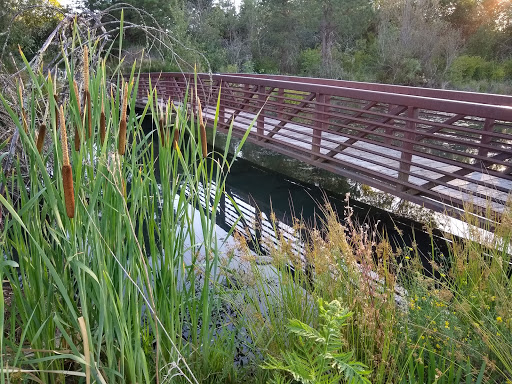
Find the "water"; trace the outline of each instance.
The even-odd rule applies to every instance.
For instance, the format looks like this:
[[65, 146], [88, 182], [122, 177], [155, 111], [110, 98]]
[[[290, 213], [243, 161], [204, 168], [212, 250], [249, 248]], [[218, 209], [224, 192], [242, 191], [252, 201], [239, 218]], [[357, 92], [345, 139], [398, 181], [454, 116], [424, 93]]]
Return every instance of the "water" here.
[[[446, 241], [438, 231], [432, 239], [421, 223], [389, 212], [383, 209], [358, 201], [358, 197], [362, 196], [361, 185], [342, 177], [260, 147], [254, 144], [246, 143], [239, 158], [235, 161], [227, 178], [226, 191], [234, 200], [243, 214], [243, 219], [236, 224], [237, 231], [245, 235], [254, 249], [264, 255], [272, 243], [277, 244], [279, 234], [292, 241], [296, 253], [303, 254], [303, 244], [305, 240], [294, 228], [295, 218], [299, 219], [309, 227], [321, 227], [321, 222], [324, 217], [321, 207], [328, 201], [343, 222], [348, 204], [353, 211], [352, 220], [361, 225], [367, 225], [375, 229], [379, 234], [388, 238], [394, 248], [411, 247], [416, 244], [424, 264], [427, 268], [432, 257], [432, 244], [436, 254], [447, 254]], [[223, 199], [217, 219], [217, 236], [222, 242], [240, 215], [229, 199]], [[215, 147], [222, 152], [225, 144], [225, 136], [218, 134], [215, 140]], [[147, 133], [153, 129], [149, 117], [143, 126]], [[158, 155], [158, 139], [155, 131], [154, 140], [155, 157]], [[234, 246], [231, 238], [226, 244]], [[232, 142], [231, 149], [237, 144]], [[211, 131], [209, 140], [212, 144]], [[347, 193], [350, 197], [347, 201]]]

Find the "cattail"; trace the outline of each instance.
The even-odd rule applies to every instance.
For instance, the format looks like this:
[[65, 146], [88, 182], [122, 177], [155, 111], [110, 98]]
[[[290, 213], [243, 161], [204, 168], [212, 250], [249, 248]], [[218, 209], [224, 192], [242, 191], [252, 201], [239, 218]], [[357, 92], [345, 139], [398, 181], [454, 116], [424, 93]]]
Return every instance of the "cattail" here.
[[101, 110], [100, 119], [100, 136], [101, 144], [103, 145], [105, 140], [106, 134], [106, 118], [104, 104], [103, 95], [102, 98]]
[[128, 89], [128, 85], [129, 84], [125, 83], [121, 111], [121, 116], [119, 126], [119, 134], [118, 151], [120, 155], [124, 155], [125, 153], [126, 142], [127, 116], [127, 109]]
[[[79, 123], [75, 128], [75, 134], [74, 141], [75, 151], [79, 152], [80, 148], [81, 140], [80, 138]], [[81, 116], [81, 109], [79, 95], [78, 86], [75, 80], [73, 80], [73, 83], [74, 93], [77, 100], [78, 110], [78, 115]]]
[[70, 218], [74, 217], [75, 206], [74, 193], [73, 182], [72, 169], [69, 160], [66, 126], [65, 126], [63, 106], [61, 104], [60, 108], [60, 112], [61, 120], [60, 118], [61, 141], [63, 157], [62, 176], [63, 178], [64, 196], [67, 216]]
[[39, 153], [40, 155], [42, 152], [46, 131], [46, 126], [45, 124], [41, 124], [39, 127], [36, 146]]
[[88, 46], [86, 45], [84, 46], [83, 57], [83, 68], [84, 80], [84, 84], [85, 90], [89, 90], [89, 65]]
[[202, 148], [203, 157], [206, 158], [207, 156], [207, 144], [206, 131], [203, 119], [201, 103], [199, 97], [197, 97], [198, 109], [198, 114], [200, 126], [200, 133]]
[[88, 47], [84, 45], [83, 61], [84, 71], [84, 103], [86, 106], [87, 111], [88, 137], [92, 137], [92, 105], [89, 88], [89, 66]]

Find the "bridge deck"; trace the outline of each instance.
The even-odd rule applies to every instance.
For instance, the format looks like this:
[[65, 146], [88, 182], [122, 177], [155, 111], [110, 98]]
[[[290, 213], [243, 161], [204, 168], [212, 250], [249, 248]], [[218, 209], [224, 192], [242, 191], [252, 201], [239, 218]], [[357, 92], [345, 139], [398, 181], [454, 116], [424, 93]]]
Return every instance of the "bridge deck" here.
[[[248, 140], [266, 147], [377, 188], [421, 205], [441, 211], [456, 213], [470, 202], [475, 213], [488, 210], [500, 216], [506, 206], [512, 186], [512, 97], [461, 92], [461, 99], [471, 101], [453, 101], [458, 92], [399, 87], [395, 93], [383, 92], [380, 87], [394, 87], [364, 83], [359, 90], [357, 84], [330, 80], [309, 79], [305, 82], [279, 80], [280, 76], [262, 76], [253, 77], [218, 75], [200, 75], [198, 92], [206, 118], [213, 121], [218, 92], [221, 92], [219, 128], [226, 130], [232, 121], [234, 134], [242, 136], [254, 121]], [[153, 74], [141, 79], [139, 100], [146, 103], [150, 79], [162, 100], [172, 99], [180, 103], [192, 78], [182, 74]]]

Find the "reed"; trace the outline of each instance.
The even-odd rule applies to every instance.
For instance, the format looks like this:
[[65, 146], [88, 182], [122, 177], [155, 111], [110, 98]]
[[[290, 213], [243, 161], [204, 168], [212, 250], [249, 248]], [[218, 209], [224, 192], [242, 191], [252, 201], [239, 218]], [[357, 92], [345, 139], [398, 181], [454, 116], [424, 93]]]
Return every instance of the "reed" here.
[[[79, 128], [81, 125], [79, 121], [75, 126], [74, 143], [74, 148], [77, 153], [80, 149], [81, 141], [80, 136], [80, 132]], [[80, 103], [79, 92], [77, 83], [75, 79], [73, 79], [73, 88], [76, 100], [77, 100], [77, 107], [78, 115], [81, 116], [81, 108]]]
[[88, 138], [92, 138], [92, 104], [89, 86], [90, 82], [89, 73], [89, 55], [88, 46], [85, 44], [83, 52], [83, 62], [84, 84], [84, 103], [86, 106], [87, 122], [87, 126]]
[[200, 133], [200, 138], [202, 150], [203, 157], [206, 158], [208, 153], [207, 150], [207, 139], [206, 132], [205, 123], [203, 119], [202, 108], [200, 99], [197, 96], [198, 114]]
[[165, 139], [164, 122], [164, 117], [160, 117], [159, 122], [159, 129], [161, 144], [162, 148], [165, 144]]

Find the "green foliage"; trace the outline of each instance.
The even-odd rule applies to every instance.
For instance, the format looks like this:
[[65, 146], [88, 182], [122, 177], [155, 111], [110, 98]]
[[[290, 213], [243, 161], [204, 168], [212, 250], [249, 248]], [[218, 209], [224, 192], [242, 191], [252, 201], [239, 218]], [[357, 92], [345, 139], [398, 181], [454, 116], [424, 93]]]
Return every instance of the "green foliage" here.
[[455, 59], [449, 70], [449, 79], [455, 84], [462, 84], [474, 81], [483, 81], [501, 82], [510, 76], [510, 66], [507, 61], [501, 65], [495, 62], [486, 60], [480, 56], [471, 56], [463, 55]]
[[312, 48], [307, 48], [301, 52], [301, 58], [300, 71], [301, 75], [314, 77], [318, 77], [320, 73], [320, 70], [322, 62], [321, 53], [319, 48], [311, 49]]
[[345, 352], [346, 346], [340, 329], [347, 325], [347, 321], [353, 314], [342, 307], [341, 303], [337, 299], [325, 304], [320, 298], [318, 304], [320, 323], [317, 330], [297, 319], [290, 319], [287, 328], [291, 336], [295, 336], [285, 350], [282, 350], [278, 358], [270, 356], [263, 366], [264, 369], [283, 371], [295, 380], [305, 384], [348, 382], [353, 384], [362, 383], [370, 383], [367, 376], [371, 373], [365, 365], [355, 360], [352, 352]]

